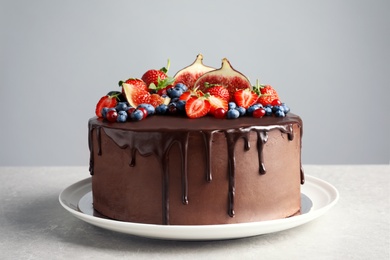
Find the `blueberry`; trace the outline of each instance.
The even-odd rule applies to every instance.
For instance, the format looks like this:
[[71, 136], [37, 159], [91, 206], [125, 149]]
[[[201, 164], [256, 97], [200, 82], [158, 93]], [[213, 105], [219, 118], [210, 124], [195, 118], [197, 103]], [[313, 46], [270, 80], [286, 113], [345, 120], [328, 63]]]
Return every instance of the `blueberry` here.
[[285, 117], [285, 115], [284, 111], [280, 110], [278, 110], [275, 112], [275, 116], [280, 117]]
[[178, 87], [181, 89], [182, 89], [183, 92], [185, 92], [189, 89], [188, 88], [185, 84], [181, 83], [177, 83], [175, 86], [175, 88]]
[[115, 108], [116, 108], [117, 111], [123, 111], [127, 110], [128, 105], [127, 104], [126, 102], [118, 102], [118, 103]]
[[235, 119], [239, 117], [240, 115], [239, 111], [235, 109], [229, 109], [227, 113], [227, 118], [230, 119]]
[[235, 109], [237, 106], [235, 102], [230, 102], [229, 101], [228, 106], [229, 111], [231, 109]]
[[282, 106], [273, 106], [272, 109], [273, 113], [277, 113], [275, 112], [280, 111], [284, 112], [283, 108], [280, 107]]
[[245, 115], [247, 111], [244, 107], [239, 106], [235, 108], [239, 113], [240, 117]]
[[180, 100], [179, 97], [174, 97], [176, 98], [171, 98], [170, 103], [175, 103], [179, 101]]
[[168, 110], [168, 106], [165, 104], [162, 104], [158, 105], [155, 109], [156, 114], [158, 114], [163, 115], [161, 114], [166, 114], [167, 110]]
[[102, 117], [105, 118], [106, 118], [107, 111], [110, 109], [106, 107], [103, 107], [101, 111]]
[[175, 102], [171, 102], [168, 106], [168, 113], [171, 114], [177, 114], [178, 112], [177, 104]]
[[135, 109], [131, 114], [131, 119], [135, 121], [139, 121], [143, 119], [144, 118], [144, 114], [142, 110]]
[[172, 87], [174, 88], [169, 88], [167, 91], [168, 96], [171, 98], [179, 98], [183, 93], [183, 91], [181, 87]]
[[286, 114], [290, 112], [290, 108], [284, 103], [281, 104], [281, 105], [284, 109], [284, 113]]
[[179, 111], [185, 111], [185, 107], [186, 101], [184, 100], [180, 100], [176, 102], [176, 106]]
[[146, 109], [148, 113], [148, 115], [153, 115], [155, 112], [155, 108], [150, 104], [141, 104], [137, 107], [142, 107]]
[[265, 115], [267, 116], [271, 116], [272, 114], [272, 106], [265, 106], [264, 109], [266, 113]]
[[247, 109], [247, 113], [250, 115], [252, 115], [253, 111], [255, 111], [255, 110], [263, 107], [262, 105], [257, 103], [258, 104], [255, 104], [251, 106]]
[[117, 122], [121, 122], [122, 123], [127, 121], [127, 112], [122, 110], [123, 111], [119, 111], [118, 113]]

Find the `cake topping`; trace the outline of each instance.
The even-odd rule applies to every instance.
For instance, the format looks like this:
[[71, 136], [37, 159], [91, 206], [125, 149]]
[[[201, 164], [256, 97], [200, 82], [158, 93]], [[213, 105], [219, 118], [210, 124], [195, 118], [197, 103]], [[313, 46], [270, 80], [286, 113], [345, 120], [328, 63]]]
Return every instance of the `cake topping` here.
[[[100, 99], [96, 107], [96, 115], [110, 122], [123, 122], [138, 121], [154, 114], [161, 115], [184, 116], [191, 118], [197, 118], [205, 116], [212, 116], [217, 119], [234, 119], [246, 116], [251, 116], [258, 118], [269, 116], [284, 117], [290, 110], [286, 104], [281, 102], [278, 93], [271, 85], [262, 85], [257, 81], [255, 86], [251, 86], [249, 79], [242, 73], [234, 69], [226, 58], [222, 59], [222, 66], [218, 69], [203, 65], [203, 57], [200, 53], [193, 63], [176, 73], [174, 77], [168, 77], [169, 59], [167, 67], [158, 70], [152, 69], [145, 72], [141, 78], [132, 78], [118, 82], [123, 91], [112, 91]], [[154, 108], [153, 113], [145, 113], [138, 108], [147, 106]], [[117, 103], [125, 101], [118, 109]], [[108, 109], [117, 111], [107, 114]]]

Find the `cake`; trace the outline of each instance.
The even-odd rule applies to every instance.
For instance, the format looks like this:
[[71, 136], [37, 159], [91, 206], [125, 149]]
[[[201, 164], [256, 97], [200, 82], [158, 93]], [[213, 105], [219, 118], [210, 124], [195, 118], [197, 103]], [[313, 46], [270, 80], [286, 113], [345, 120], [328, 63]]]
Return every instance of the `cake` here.
[[232, 68], [229, 62], [224, 58], [220, 70], [202, 65], [202, 56], [198, 55], [195, 62], [177, 73], [172, 78], [168, 77], [166, 69], [147, 71], [141, 79], [133, 78], [120, 82], [123, 91], [112, 91], [100, 99], [96, 108], [96, 116], [89, 120], [90, 173], [92, 177], [93, 206], [96, 211], [109, 218], [129, 222], [165, 225], [210, 225], [255, 222], [285, 218], [300, 214], [301, 202], [300, 187], [304, 182], [301, 160], [302, 122], [300, 117], [290, 112], [286, 104], [281, 102], [277, 92], [269, 85], [251, 85], [245, 76]]

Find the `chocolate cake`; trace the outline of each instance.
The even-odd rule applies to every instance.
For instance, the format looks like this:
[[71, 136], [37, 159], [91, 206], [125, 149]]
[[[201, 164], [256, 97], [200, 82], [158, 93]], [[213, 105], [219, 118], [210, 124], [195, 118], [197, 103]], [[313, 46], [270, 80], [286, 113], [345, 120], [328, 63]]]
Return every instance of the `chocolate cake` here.
[[300, 158], [302, 130], [302, 121], [298, 116], [290, 114], [283, 118], [267, 117], [260, 120], [246, 117], [235, 120], [217, 120], [211, 117], [204, 117], [195, 120], [168, 116], [155, 116], [139, 122], [126, 124], [105, 122], [101, 119], [93, 118], [89, 121], [89, 132], [91, 155], [90, 169], [92, 175], [93, 207], [102, 214], [111, 218], [124, 221], [155, 224], [187, 225], [240, 223], [275, 219], [288, 217], [300, 212], [300, 186], [304, 181]]
[[92, 177], [93, 208], [101, 214], [116, 220], [139, 223], [167, 225], [209, 225], [254, 222], [286, 218], [300, 213], [301, 203], [300, 186], [305, 183], [301, 163], [302, 121], [300, 117], [291, 113], [287, 105], [281, 102], [277, 92], [269, 85], [252, 85], [244, 75], [233, 69], [227, 59], [223, 59], [221, 69], [203, 66], [200, 54], [194, 63], [180, 71], [172, 78], [168, 77], [166, 69], [147, 71], [141, 79], [133, 78], [120, 82], [121, 91], [111, 91], [100, 99], [96, 107], [96, 117], [89, 119], [90, 173]]

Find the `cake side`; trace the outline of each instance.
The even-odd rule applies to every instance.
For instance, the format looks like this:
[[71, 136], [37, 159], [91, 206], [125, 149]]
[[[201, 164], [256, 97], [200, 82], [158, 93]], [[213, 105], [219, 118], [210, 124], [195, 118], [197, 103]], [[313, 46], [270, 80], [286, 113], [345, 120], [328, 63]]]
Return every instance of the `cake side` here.
[[304, 182], [300, 159], [302, 122], [298, 116], [292, 114], [282, 118], [271, 117], [260, 120], [248, 119], [230, 121], [218, 119], [216, 125], [210, 124], [207, 117], [194, 120], [187, 126], [181, 122], [182, 118], [170, 119], [169, 124], [161, 117], [153, 117], [135, 124], [110, 124], [95, 118], [89, 121], [89, 134], [91, 154], [91, 167], [94, 208], [104, 215], [116, 219], [133, 222], [157, 224], [186, 225], [239, 223], [274, 219], [288, 217], [298, 212], [300, 207], [300, 184]]

